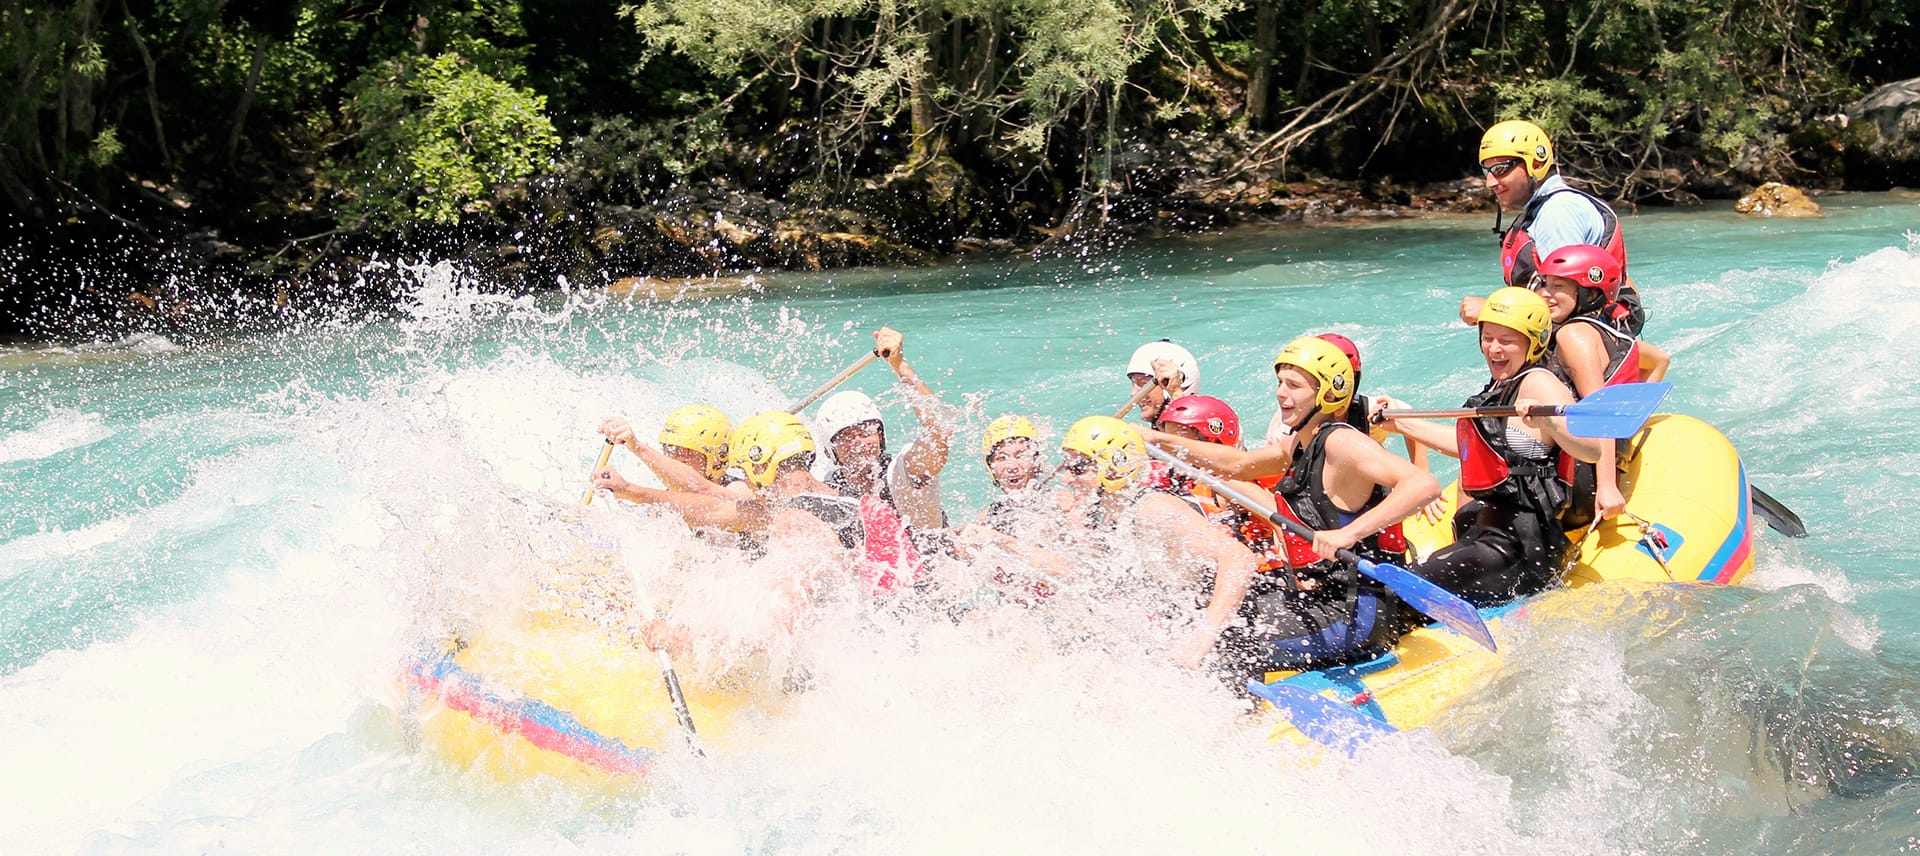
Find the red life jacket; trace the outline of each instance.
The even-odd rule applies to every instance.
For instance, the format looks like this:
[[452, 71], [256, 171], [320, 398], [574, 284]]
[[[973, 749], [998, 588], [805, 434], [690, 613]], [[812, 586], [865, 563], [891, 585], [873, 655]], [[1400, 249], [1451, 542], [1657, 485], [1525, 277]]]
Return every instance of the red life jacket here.
[[[1552, 517], [1566, 498], [1564, 468], [1570, 473], [1572, 458], [1562, 453], [1547, 461], [1522, 458], [1510, 448], [1506, 438], [1506, 418], [1502, 417], [1461, 418], [1456, 424], [1456, 438], [1460, 454], [1460, 485], [1469, 496], [1493, 503], [1537, 508]], [[1470, 408], [1512, 406], [1523, 378], [1535, 371], [1551, 371], [1535, 364], [1506, 381], [1492, 382], [1480, 393], [1468, 399], [1464, 406]]]
[[863, 561], [861, 565], [862, 577], [873, 594], [894, 592], [903, 585], [917, 585], [925, 580], [924, 564], [897, 512], [890, 503], [878, 496], [869, 494], [859, 499], [859, 514], [864, 532]]
[[[1591, 203], [1601, 215], [1603, 224], [1600, 238], [1590, 242], [1608, 251], [1626, 270], [1627, 254], [1619, 219], [1611, 207], [1593, 195], [1567, 185], [1531, 198], [1521, 213], [1502, 235], [1501, 243], [1503, 280], [1509, 285], [1530, 288], [1538, 269], [1538, 255], [1528, 229], [1537, 218], [1541, 208], [1548, 199], [1561, 193], [1573, 193]], [[1624, 282], [1614, 303], [1608, 307], [1608, 320], [1630, 334], [1637, 335], [1644, 325], [1645, 313], [1636, 290]]]

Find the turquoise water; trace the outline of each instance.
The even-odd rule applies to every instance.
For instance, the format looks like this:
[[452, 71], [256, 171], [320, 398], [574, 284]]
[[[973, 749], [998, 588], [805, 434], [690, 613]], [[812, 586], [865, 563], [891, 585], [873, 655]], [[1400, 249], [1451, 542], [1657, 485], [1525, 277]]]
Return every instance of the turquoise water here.
[[[764, 726], [771, 750], [668, 764], [657, 790], [607, 802], [542, 782], [503, 786], [407, 749], [395, 669], [417, 646], [519, 602], [581, 491], [602, 415], [626, 414], [645, 427], [682, 402], [710, 402], [737, 418], [796, 398], [860, 355], [882, 323], [906, 333], [908, 356], [962, 423], [945, 484], [950, 511], [972, 513], [987, 497], [977, 432], [994, 415], [1024, 412], [1054, 438], [1077, 416], [1114, 409], [1130, 391], [1119, 370], [1138, 343], [1167, 335], [1199, 355], [1205, 391], [1229, 399], [1255, 427], [1271, 415], [1271, 355], [1291, 336], [1332, 329], [1361, 344], [1367, 391], [1451, 407], [1484, 378], [1472, 336], [1453, 316], [1461, 295], [1491, 291], [1495, 252], [1481, 217], [1246, 232], [1073, 259], [818, 275], [766, 275], [734, 295], [645, 304], [582, 288], [519, 301], [473, 294], [454, 265], [421, 266], [406, 313], [379, 324], [322, 322], [189, 351], [152, 336], [94, 347], [0, 352], [0, 617], [0, 830], [7, 852], [408, 850], [426, 839], [455, 852], [651, 851], [791, 852], [995, 849], [1258, 852], [1277, 848], [1513, 852], [1886, 852], [1916, 843], [1920, 798], [1907, 773], [1920, 746], [1920, 591], [1911, 572], [1920, 480], [1920, 199], [1882, 195], [1827, 198], [1827, 219], [1764, 223], [1713, 208], [1627, 217], [1633, 270], [1653, 313], [1646, 334], [1674, 354], [1672, 409], [1712, 421], [1740, 446], [1753, 480], [1807, 519], [1806, 540], [1762, 534], [1748, 587], [1705, 592], [1633, 591], [1562, 596], [1562, 611], [1611, 615], [1605, 623], [1541, 620], [1497, 680], [1437, 727], [1396, 737], [1343, 764], [1304, 764], [1297, 749], [1270, 746], [1219, 688], [1149, 658], [1091, 650], [1034, 651], [1031, 620], [995, 611], [992, 628], [930, 621], [884, 643], [827, 631], [791, 643], [823, 679], [796, 711]], [[601, 525], [633, 525], [652, 538], [627, 563], [685, 564], [687, 551], [657, 519], [595, 503]], [[848, 385], [875, 393], [893, 425], [911, 424], [883, 368], [871, 368]], [[1373, 813], [1364, 833], [1333, 820]]]

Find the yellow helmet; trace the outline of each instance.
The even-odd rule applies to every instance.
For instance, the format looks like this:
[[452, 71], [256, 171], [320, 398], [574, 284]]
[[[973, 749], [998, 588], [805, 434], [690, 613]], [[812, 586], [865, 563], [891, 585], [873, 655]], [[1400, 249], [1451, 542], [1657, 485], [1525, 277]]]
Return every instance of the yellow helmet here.
[[1497, 290], [1489, 295], [1482, 307], [1478, 321], [1482, 324], [1491, 323], [1517, 331], [1527, 336], [1530, 341], [1528, 363], [1537, 362], [1545, 355], [1552, 325], [1549, 307], [1544, 299], [1530, 289], [1508, 286]]
[[1536, 181], [1544, 179], [1555, 164], [1552, 145], [1546, 133], [1538, 125], [1522, 120], [1508, 120], [1497, 123], [1486, 130], [1481, 138], [1479, 150], [1479, 161], [1483, 163], [1490, 158], [1505, 157], [1520, 158], [1528, 174]]
[[990, 459], [995, 448], [1001, 443], [1011, 439], [1022, 438], [1037, 441], [1038, 435], [1036, 427], [1027, 418], [1016, 415], [1005, 415], [992, 421], [987, 427], [982, 438], [982, 447], [983, 455]]
[[1335, 414], [1349, 404], [1354, 397], [1355, 375], [1352, 362], [1337, 345], [1317, 337], [1302, 337], [1289, 342], [1274, 359], [1275, 372], [1284, 366], [1291, 366], [1305, 372], [1316, 381], [1318, 390], [1317, 402], [1319, 413]]
[[1071, 427], [1062, 442], [1062, 450], [1083, 454], [1095, 460], [1099, 468], [1099, 483], [1102, 490], [1110, 492], [1122, 490], [1132, 485], [1147, 460], [1144, 441], [1135, 428], [1111, 416], [1096, 415], [1082, 418]]
[[801, 454], [811, 455], [816, 449], [811, 433], [798, 417], [783, 411], [772, 411], [751, 417], [740, 424], [729, 440], [728, 466], [741, 470], [748, 482], [755, 487], [765, 487], [772, 484], [782, 463]]
[[697, 451], [706, 459], [706, 474], [711, 478], [719, 476], [727, 461], [728, 441], [732, 431], [731, 423], [721, 411], [705, 405], [688, 405], [669, 412], [659, 434], [659, 443], [664, 446], [670, 445]]

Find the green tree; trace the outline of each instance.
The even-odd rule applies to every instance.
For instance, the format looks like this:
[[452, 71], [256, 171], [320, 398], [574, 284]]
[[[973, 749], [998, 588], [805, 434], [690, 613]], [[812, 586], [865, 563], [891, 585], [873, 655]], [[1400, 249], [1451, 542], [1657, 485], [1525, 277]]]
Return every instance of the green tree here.
[[[740, 94], [764, 79], [776, 80], [769, 88], [802, 93], [823, 133], [819, 163], [854, 163], [870, 142], [903, 128], [908, 140], [903, 169], [954, 156], [1030, 169], [1037, 162], [1043, 169], [1062, 150], [1073, 164], [1109, 163], [1123, 111], [1132, 110], [1130, 80], [1150, 59], [1181, 62], [1186, 53], [1165, 43], [1185, 17], [1212, 21], [1238, 5], [1236, 0], [983, 0], [656, 0], [621, 8], [655, 50], [677, 52], [716, 77], [741, 80]], [[732, 97], [719, 103], [721, 109], [740, 109]]]
[[545, 99], [486, 74], [458, 55], [449, 53], [424, 61], [390, 59], [358, 79], [353, 85], [346, 115], [361, 129], [356, 150], [338, 167], [339, 182], [347, 191], [341, 206], [342, 217], [350, 223], [396, 228], [414, 220], [445, 224], [458, 222], [463, 212], [490, 210], [490, 188], [524, 179], [544, 169], [560, 138], [544, 113]]

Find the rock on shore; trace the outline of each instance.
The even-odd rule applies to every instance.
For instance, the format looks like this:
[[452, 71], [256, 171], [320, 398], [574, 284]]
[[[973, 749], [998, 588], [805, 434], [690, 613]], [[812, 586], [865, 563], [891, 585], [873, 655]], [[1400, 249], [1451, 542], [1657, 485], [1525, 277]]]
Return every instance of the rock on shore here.
[[1823, 209], [1800, 189], [1778, 182], [1767, 182], [1740, 199], [1734, 207], [1737, 212], [1756, 216], [1793, 218], [1824, 217]]

